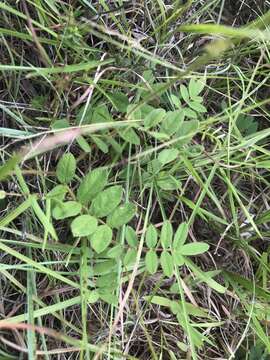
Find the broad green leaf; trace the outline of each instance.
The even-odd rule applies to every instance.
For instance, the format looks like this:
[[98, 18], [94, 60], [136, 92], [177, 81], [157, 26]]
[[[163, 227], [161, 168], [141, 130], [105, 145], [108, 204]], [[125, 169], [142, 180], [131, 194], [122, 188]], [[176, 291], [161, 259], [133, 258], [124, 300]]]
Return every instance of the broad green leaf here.
[[129, 248], [124, 258], [123, 263], [126, 266], [134, 264], [136, 260], [137, 254], [137, 250], [133, 248]]
[[98, 253], [100, 253], [106, 249], [110, 244], [112, 240], [112, 232], [111, 228], [107, 225], [106, 224], [104, 225], [98, 226], [96, 230], [90, 237], [90, 242], [93, 249]]
[[170, 255], [168, 251], [163, 251], [161, 254], [160, 261], [163, 272], [165, 276], [170, 277], [173, 275], [174, 269], [174, 264], [172, 256]]
[[193, 78], [192, 78], [189, 83], [188, 87], [189, 93], [191, 98], [193, 98], [199, 95], [203, 89], [205, 85], [205, 82], [202, 80], [196, 80]]
[[135, 230], [130, 226], [126, 226], [125, 231], [125, 237], [127, 242], [129, 246], [134, 247], [136, 247], [138, 243], [138, 238]]
[[184, 120], [184, 114], [183, 110], [174, 110], [176, 111], [171, 111], [167, 112], [167, 113], [161, 124], [161, 130], [160, 128], [161, 133], [164, 133], [170, 136], [176, 133], [180, 128]]
[[161, 109], [155, 109], [153, 110], [145, 117], [144, 122], [144, 127], [147, 128], [152, 128], [159, 124], [165, 116], [166, 115], [166, 111], [165, 110], [160, 108]]
[[72, 233], [74, 237], [81, 237], [90, 235], [96, 231], [97, 227], [97, 219], [89, 215], [81, 215], [76, 218], [72, 221], [71, 226]]
[[185, 139], [181, 140], [180, 139], [177, 143], [177, 145], [183, 145], [189, 142], [191, 138], [195, 135], [199, 127], [199, 122], [196, 120], [187, 120], [189, 121], [184, 121], [182, 125], [180, 130], [177, 132], [175, 136], [178, 137], [185, 137]]
[[158, 174], [160, 172], [162, 164], [161, 166], [161, 163], [157, 160], [159, 159], [155, 159], [147, 163], [147, 171], [152, 174], [155, 175], [153, 174]]
[[179, 266], [183, 266], [185, 262], [185, 259], [181, 253], [177, 250], [173, 250], [172, 254], [175, 265]]
[[194, 243], [186, 244], [182, 246], [178, 247], [177, 251], [183, 255], [188, 256], [192, 256], [201, 254], [209, 250], [209, 245], [203, 242], [196, 242]]
[[115, 271], [117, 271], [117, 263], [115, 260], [111, 259], [110, 260], [106, 260], [96, 263], [93, 267], [93, 274], [95, 275], [99, 275], [110, 274]]
[[96, 286], [100, 288], [110, 288], [111, 290], [117, 287], [117, 273], [111, 272], [109, 274], [103, 275], [98, 278], [96, 282]]
[[158, 156], [158, 160], [160, 161], [162, 165], [164, 165], [173, 161], [178, 157], [179, 151], [177, 149], [173, 149], [173, 148], [171, 149], [165, 149], [160, 152]]
[[118, 207], [108, 216], [107, 221], [108, 225], [109, 225], [113, 228], [119, 228], [125, 224], [126, 224], [135, 216], [136, 210], [136, 206], [131, 203], [127, 203], [123, 205]]
[[60, 119], [58, 120], [57, 120], [52, 123], [51, 128], [55, 130], [60, 129], [68, 128], [70, 125], [67, 119]]
[[170, 222], [171, 221], [166, 220], [163, 224], [161, 231], [160, 239], [162, 247], [165, 249], [169, 248], [171, 246], [172, 242], [173, 231], [172, 226]]
[[178, 227], [176, 232], [174, 236], [173, 244], [173, 248], [176, 249], [177, 249], [184, 244], [187, 238], [188, 234], [188, 225], [185, 221], [178, 226]]
[[52, 199], [60, 201], [63, 201], [67, 192], [68, 192], [68, 187], [65, 185], [60, 184], [58, 185], [57, 185], [51, 190], [47, 193], [46, 198], [48, 199]]
[[120, 244], [117, 245], [111, 248], [107, 251], [106, 256], [109, 258], [115, 259], [119, 259], [121, 257], [123, 250], [123, 246]]
[[61, 183], [66, 184], [70, 182], [74, 177], [75, 175], [76, 165], [76, 161], [72, 153], [65, 153], [58, 162], [56, 169], [56, 175], [58, 179]]
[[99, 192], [101, 192], [107, 183], [107, 180], [108, 176], [107, 171], [104, 169], [97, 168], [89, 172], [83, 179], [77, 191], [77, 200], [81, 202], [83, 205], [87, 205]]
[[204, 113], [208, 111], [207, 110], [203, 105], [199, 103], [194, 101], [190, 101], [189, 104], [190, 108], [200, 113]]
[[189, 108], [185, 107], [187, 108], [184, 108], [184, 113], [187, 118], [193, 119], [197, 119], [198, 117], [197, 113], [193, 110]]
[[66, 202], [58, 202], [54, 208], [53, 207], [52, 214], [53, 218], [57, 220], [64, 219], [66, 218], [75, 216], [79, 214], [82, 208], [82, 205], [79, 203], [75, 201], [68, 201]]
[[190, 99], [189, 98], [189, 93], [187, 87], [185, 85], [181, 84], [180, 87], [180, 94], [183, 99], [186, 103], [188, 103]]
[[127, 128], [122, 130], [118, 130], [119, 135], [126, 141], [132, 144], [136, 145], [140, 145], [140, 139], [139, 137], [134, 130], [135, 129], [129, 128]]
[[157, 231], [154, 225], [150, 224], [147, 229], [146, 234], [146, 243], [149, 249], [150, 248], [154, 248], [156, 246], [157, 242]]
[[113, 121], [112, 117], [109, 111], [107, 106], [104, 104], [102, 104], [94, 108], [93, 115], [91, 121], [91, 123], [102, 123], [109, 122]]
[[108, 188], [99, 193], [93, 200], [92, 204], [90, 209], [91, 213], [97, 217], [103, 217], [108, 215], [118, 206], [121, 201], [123, 191], [122, 186], [117, 185]]
[[156, 252], [152, 249], [150, 249], [147, 253], [145, 257], [145, 263], [147, 271], [151, 274], [155, 274], [157, 272], [158, 264], [158, 258]]
[[114, 107], [117, 111], [124, 113], [126, 112], [129, 104], [129, 101], [128, 96], [121, 92], [116, 92], [114, 93], [109, 94], [109, 96]]
[[166, 176], [160, 176], [157, 180], [157, 184], [161, 189], [169, 191], [170, 190], [178, 190], [181, 186], [181, 182], [171, 175], [167, 175], [166, 173]]

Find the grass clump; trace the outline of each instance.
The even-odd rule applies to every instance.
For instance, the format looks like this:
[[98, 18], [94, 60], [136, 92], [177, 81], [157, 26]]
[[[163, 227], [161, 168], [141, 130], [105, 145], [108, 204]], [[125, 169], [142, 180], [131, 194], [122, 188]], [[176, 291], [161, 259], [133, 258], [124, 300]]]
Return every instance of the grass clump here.
[[0, 357], [4, 359], [222, 359], [268, 359], [270, 352], [268, 335], [269, 315], [269, 125], [269, 5], [267, 1], [226, 2], [217, 0], [201, 1], [90, 2], [86, 0], [67, 2], [53, 0], [37, 1], [0, 1], [0, 72], [1, 149], [0, 186], [0, 250], [1, 254]]

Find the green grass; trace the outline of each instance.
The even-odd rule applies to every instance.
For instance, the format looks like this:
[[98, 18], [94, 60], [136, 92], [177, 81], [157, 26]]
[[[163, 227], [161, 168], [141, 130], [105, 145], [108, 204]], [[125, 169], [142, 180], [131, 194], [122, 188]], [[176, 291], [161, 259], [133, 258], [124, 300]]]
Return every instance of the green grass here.
[[222, 359], [254, 360], [270, 358], [269, 325], [269, 238], [269, 180], [269, 113], [270, 5], [268, 1], [225, 2], [221, 0], [128, 2], [35, 0], [9, 1], [0, 1], [0, 132], [1, 136], [0, 159], [0, 359], [187, 359]]

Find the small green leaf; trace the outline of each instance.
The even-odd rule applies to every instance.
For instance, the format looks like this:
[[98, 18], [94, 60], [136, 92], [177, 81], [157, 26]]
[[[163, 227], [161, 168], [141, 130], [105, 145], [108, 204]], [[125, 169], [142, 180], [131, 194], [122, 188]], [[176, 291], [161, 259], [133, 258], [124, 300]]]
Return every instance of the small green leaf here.
[[226, 288], [218, 283], [213, 279], [212, 278], [210, 274], [208, 273], [203, 272], [199, 267], [192, 262], [189, 258], [185, 257], [185, 264], [191, 269], [195, 276], [206, 283], [212, 288], [218, 292], [221, 293], [225, 293], [226, 289]]
[[87, 302], [90, 304], [96, 303], [98, 301], [99, 297], [99, 295], [97, 291], [96, 290], [92, 290], [94, 291], [91, 291], [88, 293]]
[[91, 121], [91, 123], [100, 123], [109, 122], [113, 121], [112, 117], [109, 111], [107, 106], [104, 104], [102, 104], [96, 107], [95, 108]]
[[184, 121], [182, 125], [180, 130], [177, 132], [176, 136], [179, 137], [185, 137], [185, 139], [179, 140], [177, 143], [177, 145], [182, 145], [186, 144], [191, 141], [190, 140], [196, 133], [199, 127], [199, 122], [196, 120], [187, 120], [189, 121]]
[[180, 266], [184, 265], [185, 259], [182, 255], [178, 250], [174, 250], [172, 254], [175, 265]]
[[176, 149], [165, 149], [161, 151], [158, 156], [158, 159], [162, 165], [164, 165], [173, 161], [178, 157], [179, 151]]
[[136, 212], [136, 207], [133, 203], [127, 203], [117, 208], [111, 213], [107, 219], [107, 223], [113, 228], [119, 228], [130, 221], [134, 216]]
[[127, 119], [132, 121], [133, 120], [137, 120], [141, 119], [141, 106], [138, 106], [138, 103], [132, 103], [134, 104], [130, 104], [127, 109]]
[[190, 108], [200, 113], [204, 113], [208, 111], [207, 110], [203, 105], [199, 103], [194, 101], [190, 101], [189, 104]]
[[172, 243], [173, 230], [170, 221], [166, 220], [163, 224], [161, 231], [160, 240], [163, 248], [166, 249], [170, 247]]
[[128, 96], [121, 92], [117, 92], [109, 94], [109, 96], [112, 102], [115, 109], [120, 112], [125, 113], [129, 104]]
[[124, 258], [123, 262], [124, 266], [126, 266], [134, 264], [136, 260], [137, 254], [137, 253], [136, 249], [132, 248], [129, 248]]
[[129, 246], [134, 247], [136, 247], [138, 243], [138, 238], [135, 230], [130, 226], [126, 226], [125, 231], [125, 237], [127, 242]]
[[83, 205], [87, 205], [99, 192], [101, 192], [107, 183], [107, 179], [108, 175], [106, 170], [104, 169], [97, 168], [92, 171], [89, 172], [83, 179], [77, 191], [77, 200], [83, 204]]
[[117, 245], [109, 249], [106, 254], [108, 258], [116, 259], [121, 257], [123, 250], [123, 246], [120, 244]]
[[91, 213], [97, 217], [103, 217], [108, 215], [118, 206], [121, 201], [123, 191], [122, 186], [117, 185], [108, 188], [99, 193], [93, 200], [92, 204], [90, 209]]
[[164, 133], [170, 136], [177, 132], [180, 128], [184, 120], [184, 114], [183, 110], [174, 110], [176, 111], [171, 111], [167, 112], [167, 113], [161, 124], [161, 133]]
[[198, 95], [199, 92], [197, 86], [197, 81], [193, 78], [192, 78], [189, 83], [188, 86], [188, 90], [191, 98], [193, 98], [193, 97]]
[[107, 152], [108, 154], [108, 146], [100, 137], [93, 135], [91, 137], [92, 140], [102, 152], [106, 154]]
[[99, 275], [110, 274], [117, 270], [117, 264], [115, 260], [111, 259], [110, 260], [106, 260], [96, 263], [93, 267], [93, 274], [95, 275]]
[[140, 145], [140, 139], [139, 137], [134, 130], [135, 129], [129, 128], [127, 128], [123, 130], [118, 130], [119, 135], [126, 141], [129, 143], [136, 145]]
[[64, 219], [66, 218], [75, 216], [79, 214], [82, 208], [82, 205], [79, 203], [75, 201], [67, 201], [67, 202], [60, 203], [62, 202], [58, 202], [54, 208], [53, 207], [52, 214], [53, 218], [57, 220]]
[[168, 299], [170, 298], [159, 296], [145, 296], [146, 300], [148, 300], [153, 304], [155, 304], [161, 306], [170, 307], [172, 302], [172, 300]]
[[189, 118], [193, 119], [197, 119], [197, 117], [198, 117], [196, 112], [189, 108], [184, 108], [184, 112], [186, 117]]
[[154, 138], [160, 141], [167, 140], [169, 139], [169, 136], [167, 134], [155, 131], [149, 131], [148, 134], [150, 135]]
[[190, 96], [193, 98], [199, 95], [204, 88], [205, 86], [205, 81], [200, 79], [201, 80], [197, 80], [193, 78], [192, 78], [189, 83], [188, 88]]
[[103, 301], [111, 305], [116, 306], [117, 306], [118, 302], [118, 300], [117, 296], [112, 294], [111, 291], [111, 289], [110, 288], [100, 292], [99, 290], [100, 297]]
[[56, 170], [56, 175], [58, 179], [61, 183], [67, 184], [68, 183], [72, 180], [75, 175], [76, 165], [76, 161], [72, 153], [67, 153], [62, 156], [57, 165]]
[[152, 249], [150, 249], [147, 253], [145, 257], [145, 263], [147, 271], [151, 274], [153, 274], [157, 272], [158, 264], [158, 258], [156, 252]]
[[6, 196], [6, 192], [4, 190], [0, 190], [0, 200], [4, 199]]
[[159, 124], [165, 116], [166, 115], [166, 111], [165, 110], [160, 108], [161, 109], [155, 109], [153, 110], [145, 117], [144, 122], [144, 127], [148, 129], [151, 128], [152, 128]]
[[209, 245], [203, 242], [196, 242], [194, 243], [186, 244], [180, 247], [178, 247], [178, 252], [186, 256], [192, 256], [201, 254], [209, 250]]
[[104, 225], [98, 226], [96, 230], [90, 237], [90, 242], [93, 249], [98, 253], [100, 253], [106, 249], [110, 244], [112, 240], [112, 232], [111, 228], [107, 225], [106, 224]]
[[52, 199], [62, 201], [64, 200], [65, 196], [68, 191], [68, 187], [65, 185], [59, 185], [61, 184], [57, 185], [50, 191], [48, 193], [46, 196], [47, 199]]
[[146, 243], [149, 249], [150, 248], [154, 248], [156, 246], [157, 242], [157, 231], [155, 227], [151, 224], [150, 224], [147, 229], [146, 234]]
[[188, 234], [188, 224], [185, 222], [184, 222], [179, 225], [177, 230], [174, 236], [173, 244], [173, 248], [176, 249], [177, 249], [184, 244], [187, 238]]
[[96, 286], [100, 288], [109, 288], [113, 289], [117, 287], [117, 274], [113, 272], [110, 272], [109, 274], [103, 275], [98, 278], [96, 282]]
[[264, 160], [266, 161], [257, 162], [255, 166], [258, 168], [263, 169], [270, 169], [270, 160]]
[[76, 139], [77, 142], [80, 147], [85, 153], [89, 153], [91, 152], [91, 148], [87, 141], [86, 140], [83, 136], [78, 136]]
[[177, 95], [172, 94], [170, 97], [172, 102], [177, 109], [180, 109], [182, 105], [181, 106], [181, 102], [179, 98], [180, 97], [175, 96]]
[[71, 230], [74, 237], [81, 237], [90, 235], [96, 231], [97, 225], [97, 219], [89, 215], [81, 215], [74, 219], [71, 224]]
[[20, 163], [22, 155], [20, 154], [15, 154], [7, 160], [4, 164], [0, 166], [0, 181], [4, 180], [5, 179], [9, 176], [16, 166], [16, 165]]
[[169, 253], [168, 251], [163, 251], [161, 255], [161, 256], [160, 260], [162, 269], [165, 276], [170, 277], [173, 275], [174, 269], [174, 262], [172, 257]]
[[168, 176], [163, 176], [158, 178], [157, 180], [157, 184], [161, 189], [169, 191], [170, 190], [178, 190], [181, 186], [181, 182], [171, 175], [166, 175]]
[[68, 128], [70, 125], [67, 119], [60, 119], [55, 121], [54, 121], [51, 126], [51, 128], [55, 130], [58, 129]]
[[189, 102], [189, 93], [187, 87], [185, 85], [181, 84], [180, 87], [180, 94], [184, 101], [187, 103]]

